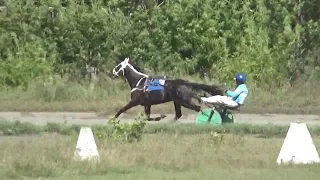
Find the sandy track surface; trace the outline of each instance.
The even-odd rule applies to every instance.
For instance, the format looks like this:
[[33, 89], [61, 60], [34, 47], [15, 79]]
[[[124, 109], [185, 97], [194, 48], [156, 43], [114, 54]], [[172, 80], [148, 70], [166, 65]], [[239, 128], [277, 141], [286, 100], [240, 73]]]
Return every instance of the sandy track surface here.
[[[96, 113], [86, 112], [80, 113], [82, 112], [0, 112], [0, 118], [5, 120], [14, 121], [18, 120], [22, 122], [28, 122], [40, 125], [44, 125], [48, 122], [62, 123], [71, 124], [81, 124], [85, 125], [98, 124], [106, 124], [109, 116], [100, 116]], [[304, 122], [308, 125], [320, 125], [320, 116], [316, 115], [300, 115], [278, 114], [252, 114], [234, 113], [235, 123], [267, 124], [288, 125], [292, 122], [298, 122], [296, 121]], [[194, 123], [197, 114], [184, 115], [180, 120], [177, 120], [181, 123]], [[135, 116], [124, 114], [120, 116], [121, 122], [132, 122], [134, 117]], [[158, 122], [147, 122], [150, 123], [164, 123], [173, 120], [174, 114], [167, 114], [167, 117]], [[158, 114], [153, 114], [152, 117], [160, 116]]]

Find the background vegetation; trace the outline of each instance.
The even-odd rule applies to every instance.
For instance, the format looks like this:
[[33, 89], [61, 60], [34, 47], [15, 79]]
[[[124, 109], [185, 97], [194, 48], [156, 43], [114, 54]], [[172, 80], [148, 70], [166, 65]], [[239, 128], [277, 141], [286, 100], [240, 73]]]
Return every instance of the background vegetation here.
[[[282, 111], [299, 112], [317, 112], [318, 106], [320, 72], [319, 68], [320, 38], [319, 3], [315, 0], [294, 0], [280, 1], [248, 0], [240, 1], [236, 0], [226, 1], [193, 0], [185, 1], [179, 0], [165, 1], [145, 0], [141, 1], [107, 0], [86, 1], [34, 0], [1, 0], [0, 4], [6, 7], [0, 10], [0, 89], [1, 110], [88, 110], [105, 111], [111, 107], [119, 107], [128, 100], [128, 87], [124, 82], [111, 80], [108, 76], [113, 67], [126, 56], [130, 56], [150, 74], [161, 74], [209, 83], [227, 83], [229, 87], [236, 72], [243, 72], [247, 74], [251, 93], [247, 111], [269, 111], [278, 112], [281, 106]], [[91, 73], [98, 73], [97, 77], [92, 80]]]

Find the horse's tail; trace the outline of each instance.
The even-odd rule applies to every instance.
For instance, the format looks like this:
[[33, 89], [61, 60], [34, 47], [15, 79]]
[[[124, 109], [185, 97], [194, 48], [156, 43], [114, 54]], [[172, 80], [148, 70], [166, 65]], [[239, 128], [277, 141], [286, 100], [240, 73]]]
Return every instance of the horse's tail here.
[[209, 85], [198, 83], [188, 82], [183, 83], [188, 86], [190, 86], [198, 91], [202, 90], [212, 95], [212, 96], [217, 95], [223, 95], [223, 91], [221, 87], [218, 85]]

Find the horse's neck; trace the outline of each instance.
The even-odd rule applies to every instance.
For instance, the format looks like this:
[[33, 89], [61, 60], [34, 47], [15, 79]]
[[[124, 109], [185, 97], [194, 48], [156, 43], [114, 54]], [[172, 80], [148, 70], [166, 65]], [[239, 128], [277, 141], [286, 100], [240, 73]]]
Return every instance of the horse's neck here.
[[126, 77], [126, 78], [131, 89], [135, 88], [135, 86], [136, 88], [139, 82], [139, 85], [144, 84], [144, 81], [145, 83], [147, 77], [144, 76], [136, 73], [132, 71], [130, 71]]

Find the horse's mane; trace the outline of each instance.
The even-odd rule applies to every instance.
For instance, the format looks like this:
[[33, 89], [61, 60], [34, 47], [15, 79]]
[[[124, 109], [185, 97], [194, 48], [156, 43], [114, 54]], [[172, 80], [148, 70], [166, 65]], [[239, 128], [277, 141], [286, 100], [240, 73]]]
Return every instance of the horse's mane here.
[[142, 69], [131, 59], [129, 59], [129, 63], [139, 72], [143, 73]]

